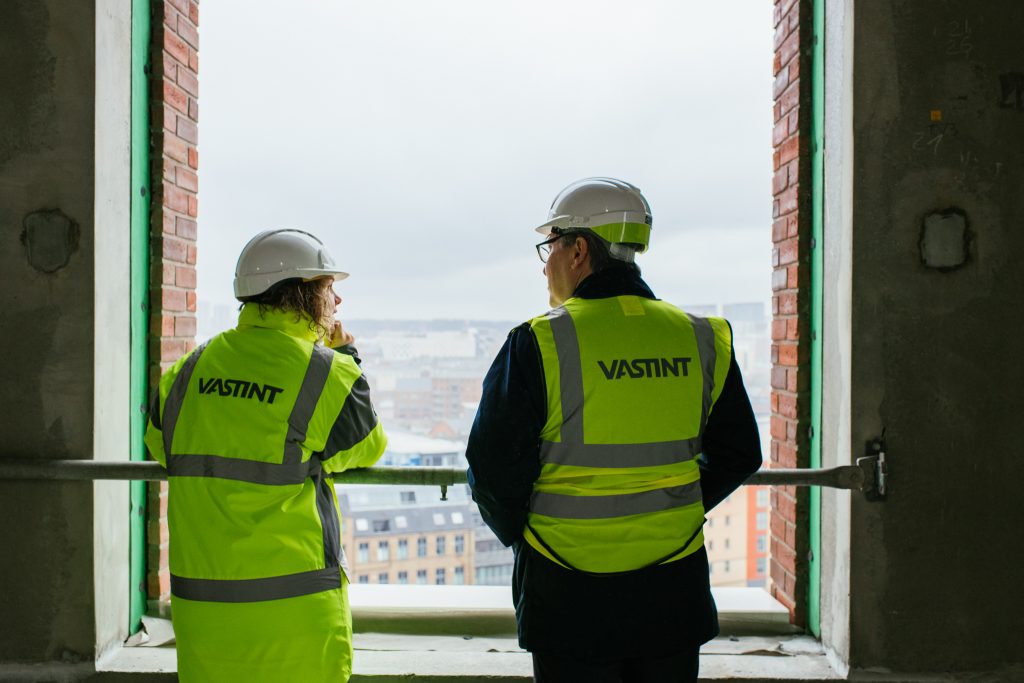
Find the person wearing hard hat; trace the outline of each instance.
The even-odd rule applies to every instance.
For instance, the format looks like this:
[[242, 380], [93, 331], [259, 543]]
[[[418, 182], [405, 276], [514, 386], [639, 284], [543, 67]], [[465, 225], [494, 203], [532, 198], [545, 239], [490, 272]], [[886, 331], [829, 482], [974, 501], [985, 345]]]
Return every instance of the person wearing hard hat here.
[[655, 297], [633, 260], [648, 247], [652, 224], [651, 209], [638, 187], [613, 178], [588, 178], [569, 185], [553, 201], [548, 220], [536, 230], [546, 238], [537, 247], [547, 279], [551, 310], [513, 329], [488, 372], [467, 449], [470, 486], [483, 518], [502, 542], [515, 548], [513, 591], [520, 645], [532, 653], [536, 681], [695, 681], [699, 646], [718, 634], [717, 612], [710, 592], [708, 561], [703, 542], [704, 515], [758, 469], [762, 461], [756, 423], [733, 352], [731, 327], [724, 319], [693, 316]]
[[175, 363], [162, 377], [144, 440], [152, 456], [167, 468], [172, 618], [177, 642], [178, 674], [180, 681], [347, 681], [351, 675], [352, 635], [339, 511], [333, 475], [349, 468], [372, 466], [384, 452], [386, 438], [370, 400], [369, 389], [349, 334], [333, 316], [340, 301], [332, 285], [345, 277], [320, 239], [302, 230], [283, 229], [259, 233], [243, 248], [235, 270], [234, 294], [242, 304], [237, 328], [218, 334]]

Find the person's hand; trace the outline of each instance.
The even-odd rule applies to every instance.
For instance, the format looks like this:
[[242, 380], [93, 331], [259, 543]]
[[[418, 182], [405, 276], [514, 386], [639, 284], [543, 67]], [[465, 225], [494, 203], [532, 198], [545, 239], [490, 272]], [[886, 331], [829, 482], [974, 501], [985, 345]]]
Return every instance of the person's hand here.
[[355, 337], [343, 328], [342, 324], [339, 320], [335, 320], [330, 334], [325, 340], [325, 345], [331, 348], [338, 348], [346, 345], [350, 345], [354, 343]]

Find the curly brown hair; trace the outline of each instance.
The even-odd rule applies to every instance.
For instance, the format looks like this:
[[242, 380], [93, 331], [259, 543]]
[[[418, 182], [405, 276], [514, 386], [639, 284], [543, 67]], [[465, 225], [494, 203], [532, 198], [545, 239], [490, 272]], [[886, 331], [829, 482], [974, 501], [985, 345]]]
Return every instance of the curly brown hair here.
[[335, 305], [331, 289], [332, 283], [330, 277], [307, 281], [297, 278], [293, 278], [277, 283], [263, 293], [243, 299], [243, 303], [257, 303], [262, 315], [273, 309], [285, 312], [294, 312], [298, 323], [304, 317], [309, 318], [309, 328], [321, 340], [330, 336], [333, 330]]

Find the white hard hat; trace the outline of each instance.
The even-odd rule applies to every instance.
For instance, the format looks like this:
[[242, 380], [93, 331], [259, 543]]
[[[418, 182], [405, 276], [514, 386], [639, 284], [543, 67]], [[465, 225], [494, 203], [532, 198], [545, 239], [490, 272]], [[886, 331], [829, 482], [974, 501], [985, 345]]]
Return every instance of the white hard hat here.
[[307, 232], [295, 229], [278, 229], [261, 232], [250, 240], [242, 250], [235, 269], [234, 292], [236, 298], [241, 299], [261, 294], [277, 283], [288, 279], [299, 278], [307, 281], [332, 275], [337, 281], [348, 277], [348, 273], [339, 271], [331, 254], [318, 238]]
[[633, 248], [628, 249], [628, 256], [623, 249], [616, 249], [615, 245], [634, 244], [639, 245], [638, 251], [645, 252], [649, 243], [652, 221], [650, 206], [638, 188], [626, 182], [608, 177], [594, 177], [580, 180], [569, 185], [558, 194], [551, 205], [547, 222], [536, 228], [540, 234], [549, 235], [554, 228], [565, 230], [590, 230], [612, 245], [612, 256], [631, 260]]

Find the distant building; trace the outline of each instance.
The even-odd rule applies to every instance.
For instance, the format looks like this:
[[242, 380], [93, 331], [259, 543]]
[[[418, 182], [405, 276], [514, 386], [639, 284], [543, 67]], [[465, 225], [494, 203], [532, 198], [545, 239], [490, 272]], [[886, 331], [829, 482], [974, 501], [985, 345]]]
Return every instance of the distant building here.
[[708, 516], [704, 529], [705, 545], [708, 553], [711, 585], [716, 586], [731, 586], [738, 587], [747, 585], [747, 495], [742, 487], [734, 492], [717, 506]]

